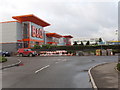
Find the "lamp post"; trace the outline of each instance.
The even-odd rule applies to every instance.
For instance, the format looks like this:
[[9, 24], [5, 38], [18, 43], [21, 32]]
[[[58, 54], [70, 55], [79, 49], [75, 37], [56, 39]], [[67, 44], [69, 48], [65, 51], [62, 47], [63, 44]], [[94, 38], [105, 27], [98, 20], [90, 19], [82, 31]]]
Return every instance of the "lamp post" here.
[[[118, 53], [118, 63], [120, 63], [120, 53]], [[118, 35], [118, 30], [116, 30], [115, 33], [115, 35]], [[118, 41], [120, 41], [119, 35], [118, 37]]]

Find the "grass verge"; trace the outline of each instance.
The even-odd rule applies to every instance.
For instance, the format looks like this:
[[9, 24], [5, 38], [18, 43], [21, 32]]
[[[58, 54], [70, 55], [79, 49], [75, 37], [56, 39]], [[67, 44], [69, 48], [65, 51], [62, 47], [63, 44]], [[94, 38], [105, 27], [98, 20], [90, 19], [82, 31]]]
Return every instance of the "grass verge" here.
[[120, 71], [120, 63], [118, 63], [117, 66], [117, 70]]
[[7, 61], [7, 58], [0, 56], [0, 63], [2, 63]]

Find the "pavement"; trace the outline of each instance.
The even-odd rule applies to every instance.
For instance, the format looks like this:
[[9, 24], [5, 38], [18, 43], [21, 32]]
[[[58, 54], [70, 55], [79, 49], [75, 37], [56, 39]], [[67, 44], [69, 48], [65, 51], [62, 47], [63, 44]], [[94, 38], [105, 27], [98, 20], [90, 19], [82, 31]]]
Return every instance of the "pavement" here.
[[11, 60], [11, 57], [5, 57], [7, 58], [7, 62], [2, 63], [2, 66], [5, 66], [13, 64], [19, 62], [17, 60], [12, 58]]
[[16, 65], [20, 62], [19, 59], [9, 57], [5, 57], [7, 58], [7, 61], [1, 64], [2, 66], [1, 67], [2, 69], [5, 68], [11, 67]]
[[120, 73], [120, 72], [119, 72], [114, 68], [116, 68], [116, 64], [118, 63], [105, 63], [107, 64], [102, 64], [95, 67], [91, 69], [91, 74], [93, 78], [94, 82], [98, 89], [99, 88], [117, 88], [119, 90], [120, 88], [117, 87], [120, 86], [120, 83], [117, 81], [120, 81], [120, 74], [119, 76]]

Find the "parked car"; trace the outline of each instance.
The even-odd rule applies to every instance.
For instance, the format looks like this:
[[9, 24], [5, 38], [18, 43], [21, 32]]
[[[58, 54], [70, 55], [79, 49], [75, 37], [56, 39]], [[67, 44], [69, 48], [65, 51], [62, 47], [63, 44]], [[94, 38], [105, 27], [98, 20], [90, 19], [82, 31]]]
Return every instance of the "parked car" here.
[[0, 55], [4, 57], [9, 57], [10, 55], [11, 54], [7, 51], [0, 51]]
[[36, 51], [32, 51], [31, 49], [25, 48], [20, 48], [22, 49], [18, 49], [17, 54], [20, 56], [31, 56], [29, 57], [36, 56], [37, 55]]

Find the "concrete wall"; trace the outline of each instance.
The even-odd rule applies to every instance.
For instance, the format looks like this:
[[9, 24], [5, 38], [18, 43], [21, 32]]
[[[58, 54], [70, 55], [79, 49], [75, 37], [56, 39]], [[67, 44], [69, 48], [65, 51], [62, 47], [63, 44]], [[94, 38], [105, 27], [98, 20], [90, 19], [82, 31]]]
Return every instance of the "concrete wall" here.
[[11, 23], [0, 23], [1, 24], [2, 24], [2, 36], [1, 35], [0, 37], [2, 37], [2, 41], [3, 42], [0, 42], [1, 43], [6, 43], [13, 42], [17, 42], [17, 37], [16, 33], [17, 25], [16, 26], [17, 22], [9, 22]]

